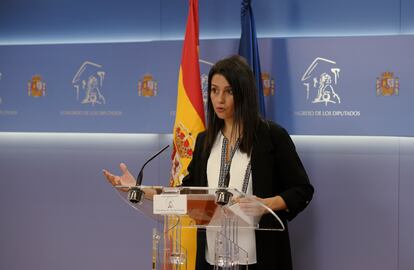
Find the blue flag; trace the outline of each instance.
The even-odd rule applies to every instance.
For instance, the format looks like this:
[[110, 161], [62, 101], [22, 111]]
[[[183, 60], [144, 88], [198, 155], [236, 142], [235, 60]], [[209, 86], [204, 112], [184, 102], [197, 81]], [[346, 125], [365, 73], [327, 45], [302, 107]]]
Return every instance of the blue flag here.
[[255, 25], [251, 5], [251, 0], [242, 0], [241, 9], [241, 36], [239, 46], [239, 55], [245, 57], [253, 71], [256, 78], [256, 83], [258, 91], [258, 95], [259, 109], [261, 114], [263, 118], [266, 118], [265, 109], [263, 89], [263, 85], [261, 75], [260, 61], [259, 56]]

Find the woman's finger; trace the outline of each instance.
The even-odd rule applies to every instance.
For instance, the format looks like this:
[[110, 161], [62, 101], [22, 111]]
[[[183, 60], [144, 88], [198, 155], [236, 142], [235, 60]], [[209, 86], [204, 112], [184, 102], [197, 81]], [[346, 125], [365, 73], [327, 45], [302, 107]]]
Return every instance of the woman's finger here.
[[103, 170], [103, 173], [109, 183], [113, 185], [120, 185], [121, 183], [121, 181], [119, 177], [112, 174], [108, 171], [107, 170]]
[[122, 173], [123, 174], [124, 174], [128, 173], [128, 169], [126, 164], [124, 163], [120, 163], [120, 165], [119, 166]]

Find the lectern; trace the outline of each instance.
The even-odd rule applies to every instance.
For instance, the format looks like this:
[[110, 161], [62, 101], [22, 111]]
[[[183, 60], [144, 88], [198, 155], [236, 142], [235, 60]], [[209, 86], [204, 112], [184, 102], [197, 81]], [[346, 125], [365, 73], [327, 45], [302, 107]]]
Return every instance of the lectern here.
[[[213, 253], [215, 269], [235, 270], [239, 269], [239, 265], [249, 264], [249, 253], [239, 245], [239, 235], [246, 232], [257, 230], [274, 230], [283, 231], [285, 228], [283, 223], [273, 211], [252, 196], [247, 195], [235, 189], [226, 188], [186, 187], [138, 186], [115, 186], [116, 190], [126, 203], [146, 216], [163, 224], [162, 232], [153, 229], [153, 270], [188, 270], [188, 251], [182, 245], [182, 230], [205, 230], [209, 235], [214, 237], [214, 246], [209, 248]], [[240, 198], [246, 198], [253, 207], [247, 213], [241, 210], [239, 203]], [[260, 224], [260, 220], [265, 217], [273, 222], [265, 222], [266, 226]]]

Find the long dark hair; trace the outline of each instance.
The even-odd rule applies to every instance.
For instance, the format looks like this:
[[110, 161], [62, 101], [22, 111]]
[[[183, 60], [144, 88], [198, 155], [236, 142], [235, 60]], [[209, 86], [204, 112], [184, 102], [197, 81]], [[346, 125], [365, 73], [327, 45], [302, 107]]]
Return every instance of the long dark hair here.
[[218, 118], [215, 112], [210, 98], [211, 90], [211, 82], [214, 75], [219, 74], [225, 77], [232, 89], [234, 104], [234, 114], [233, 119], [234, 125], [233, 129], [241, 138], [239, 148], [241, 152], [246, 153], [250, 155], [252, 150], [255, 128], [260, 118], [258, 110], [257, 91], [254, 75], [246, 60], [240, 56], [236, 55], [218, 61], [210, 70], [208, 78], [208, 97], [207, 120], [207, 127], [206, 138], [204, 147], [207, 152], [210, 152], [218, 133], [224, 126], [224, 120]]

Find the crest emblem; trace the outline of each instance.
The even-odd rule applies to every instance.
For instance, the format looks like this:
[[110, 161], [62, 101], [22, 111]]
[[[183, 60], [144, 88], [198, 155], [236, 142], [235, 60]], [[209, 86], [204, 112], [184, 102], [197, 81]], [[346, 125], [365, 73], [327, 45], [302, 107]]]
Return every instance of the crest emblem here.
[[381, 74], [381, 76], [377, 78], [376, 83], [376, 92], [377, 96], [387, 96], [398, 95], [399, 93], [399, 78], [394, 76], [394, 72], [385, 72]]
[[139, 80], [138, 85], [138, 95], [141, 96], [148, 97], [157, 96], [158, 86], [158, 85], [157, 81], [154, 80], [152, 75], [151, 74], [147, 74], [145, 75], [144, 75], [142, 80]]
[[43, 81], [41, 76], [39, 75], [33, 75], [31, 81], [28, 82], [28, 96], [38, 97], [45, 96], [46, 94], [46, 83]]
[[269, 73], [265, 72], [261, 74], [263, 85], [263, 92], [264, 96], [273, 96], [275, 93], [275, 81], [271, 78]]
[[337, 67], [336, 62], [328, 59], [317, 57], [307, 69], [303, 75], [301, 80], [306, 90], [306, 97], [308, 101], [312, 97], [312, 103], [324, 103], [326, 107], [329, 103], [334, 104], [340, 104], [341, 100], [338, 94], [335, 89], [337, 88], [339, 78], [340, 68]]
[[84, 104], [93, 104], [91, 105], [100, 104], [105, 104], [106, 102], [101, 90], [103, 85], [103, 81], [105, 76], [105, 72], [102, 69], [101, 65], [86, 61], [81, 66], [74, 77], [72, 83], [76, 91], [76, 99], [79, 100], [81, 93], [83, 97], [81, 103]]
[[176, 128], [174, 130], [174, 143], [173, 162], [172, 160], [173, 165], [171, 170], [171, 174], [170, 185], [175, 186], [181, 183], [182, 179], [184, 176], [183, 172], [184, 164], [183, 165], [184, 159], [189, 160], [192, 158], [193, 154], [194, 141], [193, 136], [184, 126], [182, 123], [178, 123]]
[[193, 141], [192, 135], [181, 123], [175, 128], [174, 132], [175, 140], [177, 148], [178, 155], [182, 158], [187, 158], [191, 159], [193, 154], [193, 146], [194, 142]]

